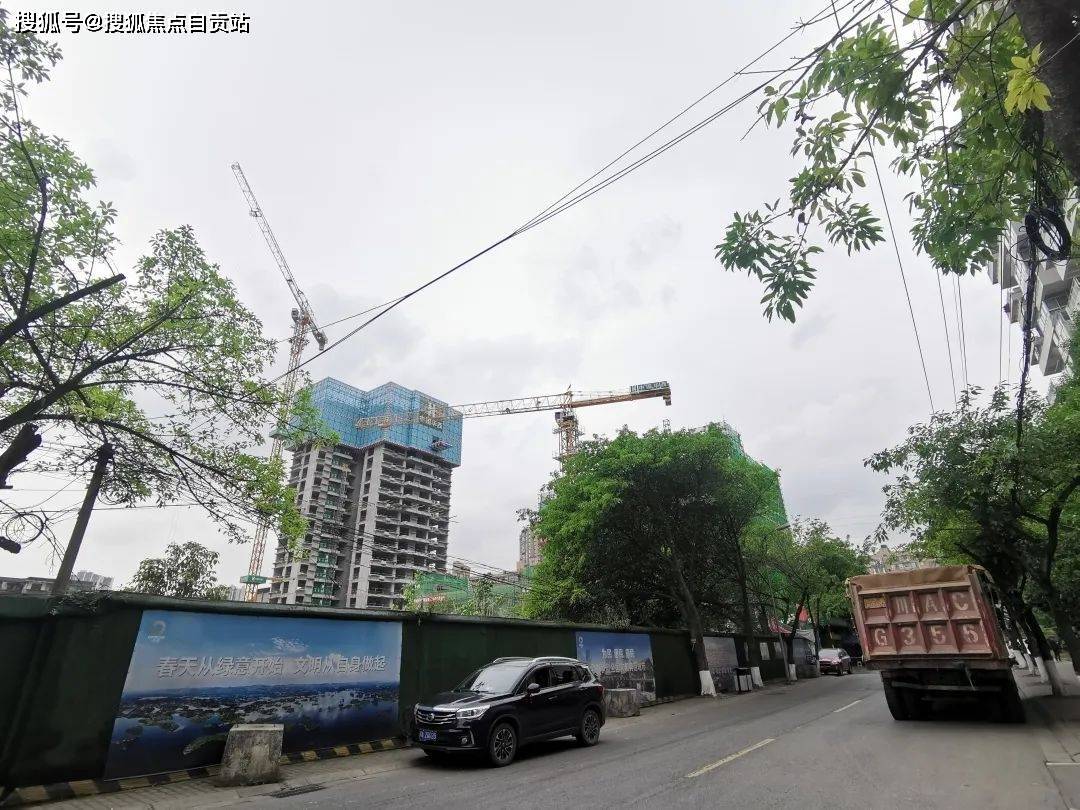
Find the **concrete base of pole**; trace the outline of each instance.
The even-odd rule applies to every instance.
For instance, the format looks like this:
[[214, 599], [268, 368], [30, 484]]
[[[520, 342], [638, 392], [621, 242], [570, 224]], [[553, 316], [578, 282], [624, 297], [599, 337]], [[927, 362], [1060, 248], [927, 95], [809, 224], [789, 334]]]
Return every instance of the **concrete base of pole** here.
[[716, 691], [714, 682], [710, 670], [701, 670], [699, 673], [699, 677], [701, 690], [700, 694], [703, 696], [716, 696]]
[[797, 674], [796, 665], [792, 664], [788, 664], [787, 667], [788, 674], [788, 678], [789, 682], [795, 682], [797, 679]]
[[214, 781], [220, 786], [256, 785], [280, 781], [279, 768], [283, 736], [283, 724], [237, 724], [230, 729], [220, 770]]
[[1040, 656], [1036, 656], [1035, 661], [1038, 670], [1039, 678], [1039, 682], [1043, 684], [1049, 683], [1049, 676], [1046, 670], [1046, 663]]
[[608, 717], [631, 717], [640, 715], [640, 692], [634, 688], [621, 688], [619, 689], [606, 689], [604, 693], [605, 708]]

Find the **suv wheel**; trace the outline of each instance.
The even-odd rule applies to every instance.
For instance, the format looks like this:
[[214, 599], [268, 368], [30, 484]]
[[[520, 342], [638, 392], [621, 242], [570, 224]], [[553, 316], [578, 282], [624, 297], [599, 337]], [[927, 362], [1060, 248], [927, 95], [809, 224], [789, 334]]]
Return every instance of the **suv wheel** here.
[[596, 745], [599, 740], [600, 730], [600, 719], [599, 715], [595, 709], [590, 708], [585, 711], [582, 717], [578, 733], [575, 735], [579, 743], [585, 746], [591, 746]]
[[497, 767], [503, 767], [510, 764], [516, 755], [517, 747], [517, 735], [512, 725], [506, 721], [496, 725], [491, 731], [488, 743], [488, 756], [491, 764]]

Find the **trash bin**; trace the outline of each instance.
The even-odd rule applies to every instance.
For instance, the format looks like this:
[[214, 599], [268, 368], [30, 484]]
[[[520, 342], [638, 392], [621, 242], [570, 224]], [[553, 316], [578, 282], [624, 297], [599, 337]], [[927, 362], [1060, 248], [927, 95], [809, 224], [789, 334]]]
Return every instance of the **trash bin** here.
[[735, 676], [736, 693], [751, 692], [753, 688], [752, 673], [750, 667], [735, 667]]

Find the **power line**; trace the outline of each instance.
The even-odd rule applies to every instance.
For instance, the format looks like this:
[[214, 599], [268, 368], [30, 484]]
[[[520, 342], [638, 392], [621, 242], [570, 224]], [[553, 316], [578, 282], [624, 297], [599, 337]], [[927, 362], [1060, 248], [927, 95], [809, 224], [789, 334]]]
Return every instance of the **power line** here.
[[[713, 90], [693, 102], [666, 123], [624, 152], [613, 161], [565, 194], [541, 212], [511, 232], [464, 260], [403, 295], [374, 316], [299, 364], [298, 368], [302, 368], [349, 339], [410, 298], [449, 276], [505, 243], [571, 208], [653, 160], [758, 93], [777, 77], [792, 70], [792, 66], [777, 71], [768, 78], [697, 123], [631, 164], [585, 190], [578, 192], [584, 185], [601, 174], [673, 121], [680, 117], [740, 73], [736, 71]], [[804, 30], [805, 26], [799, 26], [748, 64], [753, 64], [799, 31]], [[825, 9], [814, 16], [807, 25], [819, 22], [825, 12]], [[796, 61], [796, 65], [809, 59], [805, 56]], [[862, 8], [871, 5], [869, 0]]]
[[931, 413], [936, 410], [934, 404], [923, 350], [904, 269], [894, 228], [874, 150], [871, 143], [869, 148], [877, 182], [880, 192], [888, 226], [896, 255], [899, 273], [901, 278], [909, 311], [929, 401]]
[[962, 297], [960, 286], [959, 279], [955, 274], [953, 278], [954, 292], [954, 306], [956, 311], [958, 327], [958, 339], [961, 351], [962, 370], [965, 387], [969, 387], [968, 363], [967, 359], [966, 338], [966, 330], [964, 324]]

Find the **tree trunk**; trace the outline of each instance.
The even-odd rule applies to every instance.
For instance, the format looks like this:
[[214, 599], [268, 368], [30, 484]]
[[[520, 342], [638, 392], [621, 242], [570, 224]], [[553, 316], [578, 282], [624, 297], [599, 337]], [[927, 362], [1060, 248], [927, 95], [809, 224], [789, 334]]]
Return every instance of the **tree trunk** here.
[[1018, 17], [1023, 35], [1029, 47], [1033, 48], [1038, 44], [1042, 44], [1042, 57], [1037, 73], [1051, 91], [1050, 110], [1043, 114], [1047, 134], [1061, 155], [1076, 185], [1080, 185], [1080, 39], [1076, 39], [1077, 30], [1073, 21], [1077, 14], [1077, 0], [1013, 0], [1012, 5]]
[[760, 651], [755, 642], [755, 630], [749, 596], [745, 563], [742, 554], [742, 549], [738, 548], [735, 556], [737, 581], [740, 592], [742, 619], [742, 630], [747, 648], [747, 663], [751, 670], [752, 681], [755, 686], [763, 685], [760, 670], [761, 656]]
[[1032, 610], [1025, 605], [1025, 624], [1037, 648], [1037, 661], [1046, 675], [1050, 685], [1052, 694], [1057, 697], [1065, 694], [1054, 663], [1053, 657], [1045, 636]]
[[1056, 601], [1050, 604], [1050, 610], [1059, 637], [1070, 655], [1074, 672], [1080, 674], [1080, 640], [1073, 628], [1068, 613], [1061, 608], [1059, 603]]
[[716, 696], [715, 684], [712, 679], [705, 647], [703, 626], [698, 608], [684, 576], [681, 564], [674, 556], [671, 565], [674, 585], [680, 607], [687, 624], [691, 639], [691, 644], [700, 681], [701, 696]]

